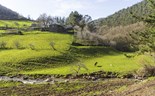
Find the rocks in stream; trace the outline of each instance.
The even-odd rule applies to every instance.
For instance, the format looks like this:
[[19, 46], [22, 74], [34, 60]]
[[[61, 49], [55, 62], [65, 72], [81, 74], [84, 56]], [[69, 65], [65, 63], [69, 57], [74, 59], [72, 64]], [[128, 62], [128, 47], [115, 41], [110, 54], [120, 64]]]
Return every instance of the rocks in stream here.
[[50, 82], [54, 80], [53, 78], [48, 78], [43, 81], [47, 82]]
[[[67, 83], [74, 82], [76, 80], [89, 80], [91, 81], [102, 80], [106, 78], [122, 78], [120, 77], [119, 77], [119, 73], [111, 72], [99, 71], [97, 72], [90, 73], [78, 74], [80, 75], [75, 74], [59, 75], [61, 74], [49, 75], [40, 74], [36, 75], [38, 74], [32, 75], [20, 75], [8, 77], [6, 76], [0, 76], [0, 80], [11, 81], [21, 82], [25, 84], [40, 84], [44, 83], [53, 84], [57, 84], [57, 82], [60, 83]], [[132, 74], [127, 74], [125, 75], [121, 76], [124, 78], [132, 78]]]

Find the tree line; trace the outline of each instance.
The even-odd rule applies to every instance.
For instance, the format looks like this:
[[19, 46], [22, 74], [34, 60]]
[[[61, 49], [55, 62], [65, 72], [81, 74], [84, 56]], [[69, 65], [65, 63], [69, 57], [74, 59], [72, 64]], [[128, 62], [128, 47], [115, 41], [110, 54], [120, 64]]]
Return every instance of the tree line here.
[[3, 20], [26, 20], [26, 18], [20, 15], [16, 12], [12, 11], [12, 10], [5, 7], [1, 5], [0, 6], [0, 19]]
[[37, 21], [44, 25], [44, 27], [48, 27], [48, 25], [55, 23], [63, 26], [70, 25], [75, 28], [76, 34], [73, 44], [74, 43], [76, 43], [84, 45], [98, 45], [109, 46], [122, 51], [135, 51], [140, 50], [143, 52], [147, 50], [151, 50], [154, 46], [153, 35], [154, 31], [150, 31], [154, 29], [149, 27], [155, 25], [154, 20], [155, 22], [155, 13], [153, 16], [152, 13], [154, 13], [154, 1], [152, 0], [145, 0], [141, 2], [133, 6], [115, 13], [115, 14], [108, 17], [104, 19], [99, 19], [99, 23], [95, 20], [94, 22], [89, 15], [83, 15], [79, 13], [76, 11], [72, 11], [68, 17], [66, 18], [58, 17], [54, 17], [48, 16], [45, 14], [40, 15]]
[[146, 17], [151, 13], [152, 13], [152, 11], [149, 7], [151, 6], [149, 6], [147, 1], [145, 0], [143, 0], [143, 1], [139, 3], [125, 9], [125, 8], [117, 12], [112, 15], [109, 16], [105, 18], [101, 18], [97, 20], [94, 21], [96, 22], [101, 26], [105, 25], [110, 26], [114, 26], [127, 25], [135, 23], [140, 21], [142, 21], [136, 18], [132, 18], [134, 17], [130, 14], [132, 13], [136, 15], [136, 16], [143, 17], [141, 16]]

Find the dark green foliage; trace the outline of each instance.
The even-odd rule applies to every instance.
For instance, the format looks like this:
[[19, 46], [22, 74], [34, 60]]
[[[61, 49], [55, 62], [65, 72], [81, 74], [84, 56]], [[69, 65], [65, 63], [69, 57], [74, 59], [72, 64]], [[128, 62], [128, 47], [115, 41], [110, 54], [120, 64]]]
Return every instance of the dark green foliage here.
[[140, 21], [142, 21], [138, 19], [133, 17], [131, 13], [132, 13], [137, 16], [140, 17], [144, 17], [144, 18], [148, 16], [151, 12], [151, 11], [146, 1], [143, 1], [139, 3], [132, 6], [133, 7], [128, 7], [127, 9], [123, 9], [110, 16], [106, 17], [108, 18], [102, 18], [95, 21], [101, 26], [104, 25], [112, 26], [127, 25], [135, 23]]
[[74, 26], [79, 24], [79, 23], [82, 19], [83, 16], [76, 11], [72, 12], [74, 11], [72, 11], [67, 19], [67, 24]]
[[0, 6], [0, 19], [3, 20], [26, 20], [26, 18], [22, 16], [21, 16], [17, 13], [1, 5]]
[[85, 17], [84, 15], [78, 25], [81, 29], [82, 32], [84, 28], [91, 20], [92, 22], [92, 20], [91, 16], [87, 15], [85, 15]]

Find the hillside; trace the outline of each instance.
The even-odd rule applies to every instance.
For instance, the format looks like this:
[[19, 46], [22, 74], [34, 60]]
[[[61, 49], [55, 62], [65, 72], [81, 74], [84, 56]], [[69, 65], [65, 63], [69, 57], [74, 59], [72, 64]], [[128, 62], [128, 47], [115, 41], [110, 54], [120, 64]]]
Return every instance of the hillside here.
[[16, 12], [12, 11], [12, 10], [5, 7], [1, 5], [0, 6], [0, 20], [13, 20], [26, 19], [26, 18], [20, 15]]
[[132, 24], [137, 22], [140, 20], [138, 20], [131, 15], [131, 12], [135, 15], [139, 17], [146, 17], [151, 11], [151, 10], [148, 6], [147, 2], [146, 1], [142, 1], [142, 2], [136, 4], [132, 6], [125, 9], [123, 9], [105, 18], [101, 18], [97, 20], [95, 20], [98, 24], [102, 26], [103, 25], [113, 26], [126, 25]]
[[[67, 19], [59, 17], [52, 17], [42, 13], [36, 21], [25, 20], [17, 13], [0, 5], [0, 92], [1, 96], [132, 96], [147, 96], [145, 95], [154, 96], [155, 77], [150, 77], [155, 75], [155, 47], [154, 36], [155, 28], [150, 28], [150, 30], [145, 30], [148, 28], [144, 22], [135, 19], [131, 14], [132, 13], [138, 16], [148, 17], [147, 15], [150, 11], [147, 3], [143, 1], [131, 7], [119, 11], [109, 17], [96, 20], [96, 21], [100, 26], [95, 25], [90, 16], [86, 15], [84, 16], [75, 11], [71, 13]], [[63, 29], [63, 31], [52, 31], [47, 29]], [[155, 21], [155, 18], [151, 18], [150, 22]], [[67, 20], [69, 20], [69, 25], [67, 21]]]

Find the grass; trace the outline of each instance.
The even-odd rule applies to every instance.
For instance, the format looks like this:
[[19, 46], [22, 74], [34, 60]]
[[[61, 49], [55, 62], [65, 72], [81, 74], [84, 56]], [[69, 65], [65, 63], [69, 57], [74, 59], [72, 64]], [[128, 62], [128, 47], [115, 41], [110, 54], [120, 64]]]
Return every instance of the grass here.
[[[2, 41], [6, 42], [6, 49], [0, 49], [0, 74], [29, 74], [33, 75], [38, 74], [61, 74], [63, 75], [75, 73], [73, 69], [77, 63], [81, 62], [83, 64], [89, 69], [85, 70], [84, 68], [80, 70], [80, 73], [89, 73], [98, 71], [103, 70], [103, 71], [118, 72], [124, 74], [124, 73], [128, 73], [137, 69], [141, 67], [140, 61], [142, 57], [143, 58], [149, 59], [148, 57], [143, 55], [137, 56], [133, 58], [129, 58], [125, 57], [123, 52], [120, 52], [115, 50], [111, 48], [100, 46], [71, 46], [72, 40], [73, 39], [71, 35], [65, 34], [61, 34], [48, 32], [32, 31], [30, 32], [26, 32], [25, 31], [23, 35], [7, 35], [0, 38], [1, 43]], [[54, 50], [50, 44], [51, 42], [53, 43], [54, 41], [54, 46], [56, 50]], [[94, 66], [94, 62], [98, 62], [98, 66], [100, 66], [101, 67]], [[17, 49], [17, 42], [19, 47]]]
[[2, 33], [6, 32], [6, 30], [0, 30], [0, 33]]
[[[84, 60], [83, 61], [83, 65], [84, 63], [89, 70], [87, 72], [85, 69], [81, 69], [80, 72], [81, 73], [85, 73], [89, 72], [90, 73], [101, 70], [113, 72], [117, 72], [124, 73], [136, 70], [137, 69], [140, 67], [140, 63], [139, 65], [138, 60], [141, 56], [137, 57], [134, 59], [130, 59], [126, 58], [122, 55], [119, 55], [115, 56], [107, 56], [92, 58]], [[61, 74], [65, 75], [66, 74], [70, 74], [74, 72], [72, 69], [73, 66], [72, 65], [68, 65], [64, 67], [54, 68], [49, 68], [36, 70], [24, 72], [24, 74]], [[101, 68], [97, 67], [94, 66], [95, 61], [96, 62], [98, 62], [98, 65], [102, 66]]]
[[[5, 73], [5, 71], [9, 71], [8, 72], [12, 69], [13, 70], [18, 67], [21, 67], [20, 63], [24, 63], [27, 61], [33, 60], [37, 61], [39, 59], [47, 57], [58, 56], [62, 54], [61, 52], [63, 52], [68, 49], [69, 45], [67, 45], [71, 42], [72, 38], [70, 35], [59, 34], [47, 32], [40, 32], [37, 31], [33, 32], [28, 32], [23, 34], [25, 35], [13, 35], [5, 36], [0, 38], [0, 41], [5, 41], [7, 44], [7, 49], [1, 49], [0, 52], [0, 66], [3, 66], [1, 67], [0, 68], [0, 72]], [[55, 43], [55, 47], [58, 51], [53, 50], [49, 44], [51, 41]], [[19, 42], [20, 48], [22, 49], [17, 49], [15, 46], [15, 42]], [[35, 50], [32, 50], [29, 45], [29, 44], [33, 44], [35, 48]], [[30, 65], [24, 65], [25, 69], [30, 69], [28, 68], [32, 66]], [[24, 69], [23, 67], [22, 69]]]
[[16, 82], [8, 81], [0, 81], [0, 88], [7, 87], [17, 86], [21, 84], [20, 82]]
[[[143, 65], [140, 64], [140, 60], [143, 58], [150, 60], [151, 60], [150, 58], [144, 55], [137, 56], [133, 58], [130, 58], [130, 59], [124, 56], [125, 55], [121, 52], [119, 52], [110, 48], [100, 47], [80, 47], [73, 49], [71, 52], [74, 58], [79, 58], [79, 61], [85, 65], [88, 69], [88, 71], [84, 69], [84, 68], [80, 70], [80, 73], [90, 73], [95, 72], [100, 70], [114, 72], [118, 72], [122, 74], [130, 73], [131, 72], [138, 69]], [[70, 74], [74, 73], [73, 66], [79, 62], [72, 62], [71, 64], [64, 66], [56, 68], [48, 68], [38, 69], [30, 71], [22, 72], [24, 74], [61, 74], [63, 75]], [[95, 62], [98, 62], [98, 66], [102, 66], [100, 67], [94, 66]]]
[[[22, 21], [16, 20], [0, 20], [0, 27], [7, 27], [5, 26], [9, 27], [13, 27], [17, 28], [17, 27], [21, 28], [29, 26], [31, 26], [32, 22], [30, 21], [24, 21], [20, 20]], [[19, 26], [16, 25], [17, 22]]]

